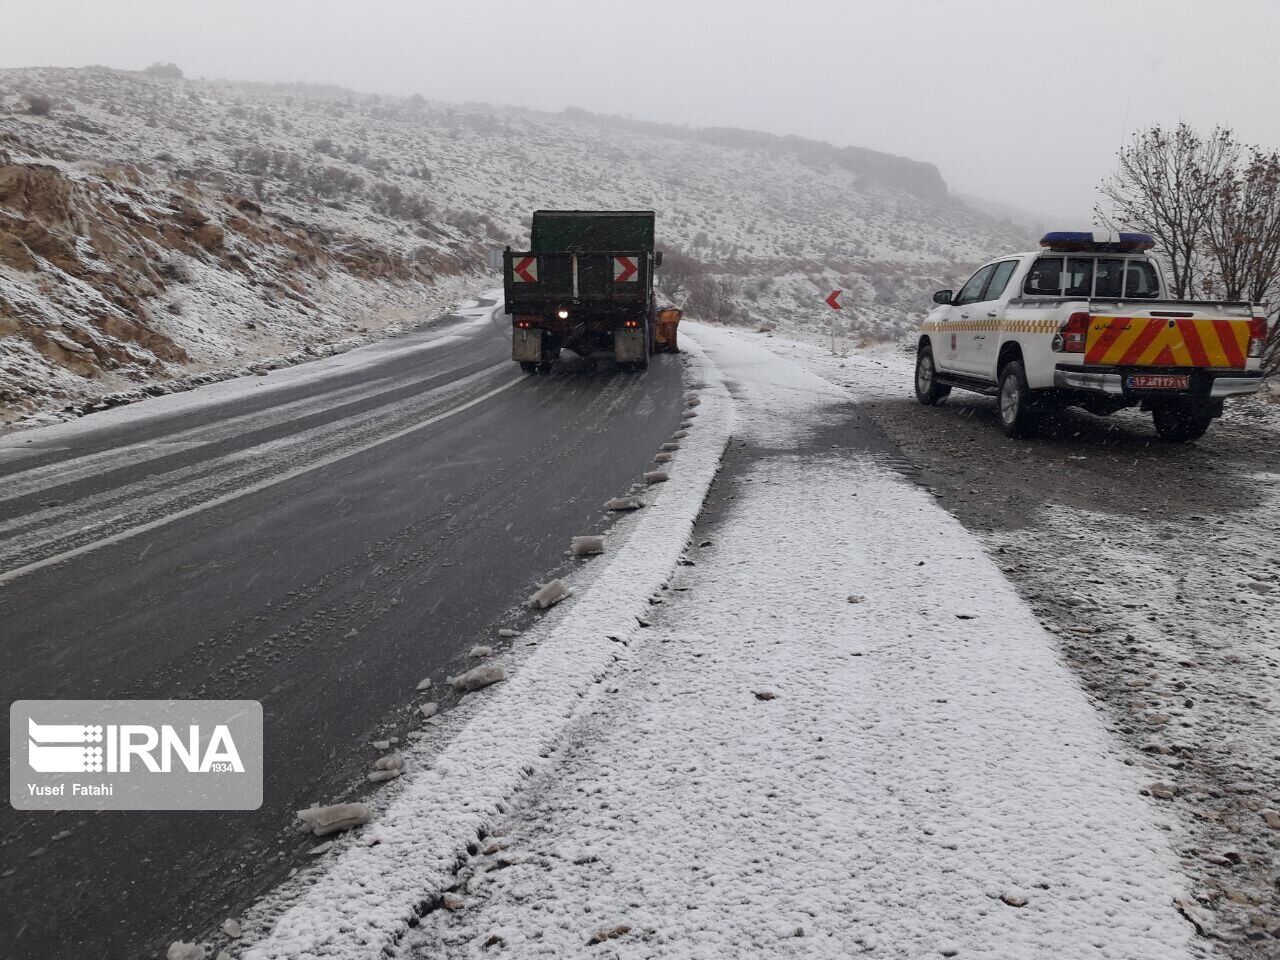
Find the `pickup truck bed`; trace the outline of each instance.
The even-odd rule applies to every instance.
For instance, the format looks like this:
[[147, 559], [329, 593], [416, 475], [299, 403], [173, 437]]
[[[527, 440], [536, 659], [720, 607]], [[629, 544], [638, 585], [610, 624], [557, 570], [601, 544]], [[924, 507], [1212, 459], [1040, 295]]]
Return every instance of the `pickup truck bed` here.
[[[1102, 416], [1131, 405], [1152, 412], [1158, 433], [1170, 440], [1196, 439], [1222, 411], [1223, 398], [1257, 392], [1261, 382], [1261, 361], [1267, 330], [1260, 310], [1245, 302], [1175, 300], [1166, 298], [1158, 263], [1144, 252], [1110, 243], [1011, 255], [985, 264], [956, 295], [948, 290], [934, 295], [936, 306], [922, 325], [917, 347], [917, 395], [925, 404], [939, 401], [952, 386], [1001, 396], [1001, 423], [1011, 435], [1028, 433], [1039, 416], [1072, 404]], [[1132, 286], [1143, 294], [1136, 297], [1094, 295], [1105, 284], [1111, 293]]]

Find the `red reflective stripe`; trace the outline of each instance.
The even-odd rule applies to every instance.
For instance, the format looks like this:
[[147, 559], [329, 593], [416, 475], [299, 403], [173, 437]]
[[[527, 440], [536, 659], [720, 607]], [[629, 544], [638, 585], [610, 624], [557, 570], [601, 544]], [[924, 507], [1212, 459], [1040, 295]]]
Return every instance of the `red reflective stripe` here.
[[1123, 364], [1130, 364], [1137, 363], [1142, 355], [1165, 326], [1165, 321], [1147, 320], [1145, 327], [1128, 350], [1117, 362]]
[[1197, 367], [1209, 367], [1210, 363], [1204, 346], [1201, 340], [1194, 320], [1178, 320], [1178, 326], [1192, 360], [1193, 365]]
[[1112, 318], [1110, 325], [1089, 347], [1085, 359], [1085, 363], [1100, 363], [1110, 349], [1123, 333], [1127, 331], [1132, 321], [1127, 318]]
[[1242, 368], [1247, 364], [1235, 335], [1233, 321], [1222, 319], [1214, 319], [1213, 326], [1230, 365], [1234, 368]]

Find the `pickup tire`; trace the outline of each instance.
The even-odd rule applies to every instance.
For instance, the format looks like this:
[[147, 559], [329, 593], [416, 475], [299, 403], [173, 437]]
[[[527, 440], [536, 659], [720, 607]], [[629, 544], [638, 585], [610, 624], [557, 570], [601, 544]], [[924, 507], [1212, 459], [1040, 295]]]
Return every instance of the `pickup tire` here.
[[1028, 385], [1023, 364], [1019, 361], [1011, 361], [1002, 368], [999, 376], [998, 409], [1001, 425], [1006, 435], [1015, 438], [1025, 438], [1034, 434], [1039, 418], [1032, 392]]
[[1204, 435], [1213, 419], [1211, 414], [1198, 409], [1177, 404], [1163, 404], [1152, 408], [1153, 422], [1158, 435], [1165, 441], [1182, 443], [1196, 440]]
[[918, 401], [922, 404], [928, 406], [936, 405], [938, 401], [950, 394], [951, 387], [938, 382], [935, 362], [929, 344], [924, 344], [918, 351], [915, 375], [915, 391]]

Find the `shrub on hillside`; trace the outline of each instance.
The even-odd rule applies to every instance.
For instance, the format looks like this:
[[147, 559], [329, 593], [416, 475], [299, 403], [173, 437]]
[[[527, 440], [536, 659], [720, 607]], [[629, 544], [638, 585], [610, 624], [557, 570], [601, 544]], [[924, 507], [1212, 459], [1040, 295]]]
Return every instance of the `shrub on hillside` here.
[[745, 321], [745, 315], [736, 301], [739, 290], [739, 282], [734, 278], [722, 275], [707, 275], [697, 278], [692, 284], [686, 304], [686, 312], [697, 318], [718, 323], [733, 323]]
[[144, 72], [152, 76], [169, 79], [181, 79], [184, 75], [182, 70], [174, 63], [164, 63], [156, 62], [146, 68]]
[[47, 116], [52, 112], [53, 106], [53, 102], [50, 97], [42, 94], [30, 94], [26, 96], [27, 106], [27, 112], [32, 115], [37, 116]]

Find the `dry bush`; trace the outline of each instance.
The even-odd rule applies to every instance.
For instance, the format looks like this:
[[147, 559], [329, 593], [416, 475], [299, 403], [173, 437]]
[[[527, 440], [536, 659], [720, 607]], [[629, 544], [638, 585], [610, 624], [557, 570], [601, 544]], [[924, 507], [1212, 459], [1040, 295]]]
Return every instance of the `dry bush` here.
[[690, 315], [710, 322], [723, 323], [741, 322], [746, 318], [736, 301], [739, 291], [739, 283], [735, 278], [722, 275], [704, 275], [696, 279], [692, 284], [686, 306], [686, 310]]
[[156, 62], [146, 68], [144, 72], [152, 76], [168, 79], [182, 79], [184, 75], [183, 71], [174, 63], [164, 63]]

